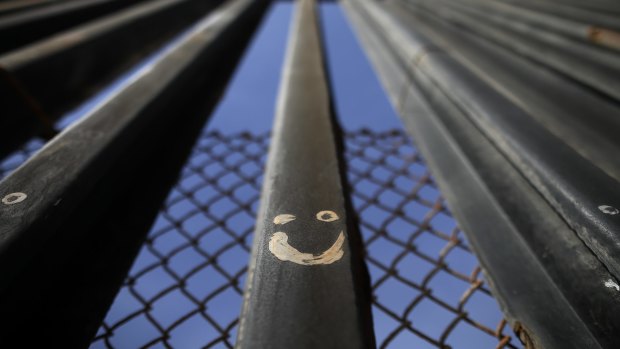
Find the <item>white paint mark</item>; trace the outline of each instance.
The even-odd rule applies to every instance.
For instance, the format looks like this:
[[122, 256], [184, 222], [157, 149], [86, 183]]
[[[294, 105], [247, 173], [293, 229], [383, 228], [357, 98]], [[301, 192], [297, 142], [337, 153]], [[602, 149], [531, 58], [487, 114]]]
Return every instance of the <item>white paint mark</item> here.
[[283, 214], [276, 216], [272, 222], [278, 225], [282, 225], [287, 223], [296, 219], [296, 216], [291, 214]]
[[20, 192], [17, 192], [6, 195], [2, 200], [2, 204], [3, 203], [6, 205], [10, 205], [18, 203], [23, 201], [27, 198], [27, 194]]
[[286, 233], [282, 232], [276, 232], [271, 238], [269, 242], [269, 250], [279, 259], [283, 261], [290, 261], [297, 264], [304, 265], [312, 265], [331, 264], [341, 259], [344, 253], [342, 248], [345, 238], [343, 232], [341, 231], [337, 239], [331, 247], [319, 255], [314, 255], [310, 253], [303, 253], [288, 244], [288, 237]]
[[327, 210], [325, 211], [321, 211], [316, 214], [316, 218], [321, 221], [327, 222], [331, 222], [339, 219], [338, 215], [335, 212]]
[[620, 284], [619, 286], [616, 282], [611, 279], [605, 281], [604, 285], [609, 288], [613, 288], [620, 292]]
[[601, 205], [597, 207], [600, 211], [606, 214], [613, 215], [617, 215], [620, 211], [616, 208], [611, 206], [605, 205]]
[[[297, 264], [304, 265], [310, 265], [331, 264], [341, 259], [344, 253], [342, 248], [345, 238], [343, 231], [341, 231], [337, 239], [330, 248], [318, 255], [310, 253], [304, 253], [291, 246], [288, 242], [288, 235], [283, 232], [277, 232], [272, 235], [269, 242], [269, 249], [275, 257], [283, 261], [290, 261]], [[325, 222], [331, 222], [339, 219], [338, 215], [333, 211], [326, 210], [316, 213], [316, 219]], [[273, 221], [275, 224], [282, 225], [296, 219], [296, 216], [291, 214], [282, 214], [275, 217]]]

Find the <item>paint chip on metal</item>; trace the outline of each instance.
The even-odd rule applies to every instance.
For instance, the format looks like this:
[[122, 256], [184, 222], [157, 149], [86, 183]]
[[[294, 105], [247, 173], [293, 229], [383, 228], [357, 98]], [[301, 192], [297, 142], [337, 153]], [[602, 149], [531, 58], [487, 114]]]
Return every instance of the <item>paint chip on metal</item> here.
[[608, 279], [610, 280], [605, 281], [604, 285], [608, 288], [613, 288], [620, 292], [620, 285], [619, 285], [614, 281], [612, 279]]
[[276, 216], [273, 221], [274, 224], [281, 225], [285, 224], [296, 219], [296, 216], [291, 214], [282, 214], [277, 216]]

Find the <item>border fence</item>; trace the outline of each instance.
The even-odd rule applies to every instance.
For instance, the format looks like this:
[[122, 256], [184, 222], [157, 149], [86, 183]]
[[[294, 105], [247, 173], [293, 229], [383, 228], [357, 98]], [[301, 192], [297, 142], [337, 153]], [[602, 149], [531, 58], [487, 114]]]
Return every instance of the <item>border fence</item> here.
[[[90, 348], [153, 347], [234, 347], [253, 230], [254, 217], [257, 213], [264, 164], [270, 138], [268, 134], [225, 134], [208, 132], [201, 136], [177, 183], [160, 211], [159, 216]], [[365, 259], [369, 266], [373, 291], [373, 307], [378, 348], [386, 348], [411, 346], [434, 348], [481, 346], [492, 348], [521, 348], [520, 344], [501, 315], [462, 232], [457, 228], [419, 154], [401, 130], [377, 133], [365, 129], [345, 134], [349, 181], [367, 252]]]
[[[201, 132], [271, 2], [266, 0], [135, 0], [12, 1], [0, 3], [0, 158], [0, 343], [3, 347], [206, 348], [615, 348], [620, 346], [620, 226], [619, 95], [620, 6], [611, 0], [576, 1], [446, 0], [344, 0], [340, 1], [405, 128], [391, 131], [349, 130], [335, 116], [316, 0], [296, 0], [273, 128], [269, 134]], [[78, 105], [84, 114], [61, 131], [55, 125]], [[94, 95], [100, 96], [96, 103], [83, 104]]]

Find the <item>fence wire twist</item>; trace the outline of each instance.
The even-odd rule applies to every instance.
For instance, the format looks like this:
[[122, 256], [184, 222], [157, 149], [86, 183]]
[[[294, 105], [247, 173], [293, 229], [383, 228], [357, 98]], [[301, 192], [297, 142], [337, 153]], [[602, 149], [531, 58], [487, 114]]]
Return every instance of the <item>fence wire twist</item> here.
[[[258, 205], [263, 170], [270, 136], [245, 133], [227, 135], [210, 131], [202, 136], [185, 168], [177, 185], [170, 194], [123, 286], [92, 343], [91, 348], [230, 348], [234, 346], [254, 222]], [[373, 314], [379, 348], [521, 348], [520, 344], [504, 320], [482, 277], [479, 267], [462, 233], [458, 230], [422, 160], [401, 130], [379, 133], [361, 130], [346, 133], [346, 154], [353, 202], [358, 214], [367, 252], [366, 256], [374, 293]]]

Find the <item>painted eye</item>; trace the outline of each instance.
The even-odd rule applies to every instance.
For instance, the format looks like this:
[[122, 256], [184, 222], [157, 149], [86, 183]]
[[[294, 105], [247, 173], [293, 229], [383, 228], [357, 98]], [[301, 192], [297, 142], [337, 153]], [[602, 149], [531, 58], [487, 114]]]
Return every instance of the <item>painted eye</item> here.
[[316, 218], [321, 221], [327, 222], [331, 222], [339, 219], [338, 215], [335, 212], [331, 211], [319, 211], [321, 212], [317, 213]]
[[296, 219], [296, 216], [291, 214], [282, 214], [277, 216], [276, 216], [273, 221], [274, 224], [281, 225], [285, 224]]

